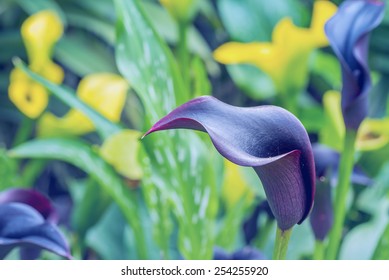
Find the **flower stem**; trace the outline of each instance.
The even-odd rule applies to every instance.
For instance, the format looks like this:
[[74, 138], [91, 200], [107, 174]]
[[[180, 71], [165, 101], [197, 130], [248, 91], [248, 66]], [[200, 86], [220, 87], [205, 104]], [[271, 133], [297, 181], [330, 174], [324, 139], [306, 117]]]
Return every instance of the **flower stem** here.
[[323, 241], [319, 240], [316, 240], [315, 243], [315, 248], [313, 258], [315, 260], [323, 260], [324, 258], [324, 245]]
[[345, 218], [346, 212], [346, 201], [350, 186], [350, 179], [353, 167], [354, 161], [354, 156], [356, 135], [356, 131], [352, 130], [346, 130], [344, 142], [343, 152], [341, 156], [339, 169], [338, 176], [338, 183], [336, 191], [334, 209], [334, 223], [331, 231], [329, 237], [329, 241], [326, 258], [329, 259], [336, 259], [342, 235], [343, 226]]
[[283, 260], [287, 257], [286, 256], [288, 245], [292, 231], [293, 228], [284, 231], [277, 227], [275, 245], [273, 255], [273, 259], [276, 260]]

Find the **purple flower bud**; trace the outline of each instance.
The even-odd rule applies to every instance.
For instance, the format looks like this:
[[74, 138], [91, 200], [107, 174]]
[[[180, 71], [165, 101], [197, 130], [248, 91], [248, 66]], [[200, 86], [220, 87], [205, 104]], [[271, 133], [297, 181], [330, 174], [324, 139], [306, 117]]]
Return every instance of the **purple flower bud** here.
[[310, 215], [310, 223], [316, 239], [322, 241], [325, 239], [333, 225], [333, 210], [331, 196], [331, 189], [330, 185], [328, 181], [324, 180], [325, 181], [320, 181], [316, 184], [316, 188], [315, 201], [312, 211]]
[[344, 121], [347, 128], [357, 130], [363, 119], [367, 116], [368, 100], [368, 93], [371, 86], [371, 82], [368, 64], [368, 52], [369, 34], [373, 29], [379, 25], [384, 15], [384, 3], [377, 0], [347, 0], [342, 3], [334, 16], [325, 24], [325, 31], [332, 47], [341, 64], [343, 85], [341, 103]]
[[[327, 236], [333, 224], [333, 215], [334, 217], [332, 202], [332, 187], [337, 184], [338, 176], [338, 169], [340, 157], [339, 153], [332, 149], [320, 144], [314, 144], [313, 147], [317, 179], [315, 201], [310, 217], [310, 223], [316, 239], [323, 241]], [[372, 180], [355, 165], [351, 177], [351, 182], [363, 185], [368, 185], [372, 184]]]
[[210, 96], [204, 96], [192, 100], [182, 105], [160, 120], [148, 131], [146, 135], [156, 131], [170, 129], [185, 128], [203, 131], [208, 133], [215, 147], [225, 158], [238, 165], [253, 167], [261, 180], [271, 209], [281, 230], [287, 230], [297, 223], [301, 223], [308, 215], [312, 206], [315, 187], [315, 174], [312, 150], [306, 130], [296, 117], [284, 109], [274, 106], [263, 106], [247, 108], [236, 107], [224, 103]]

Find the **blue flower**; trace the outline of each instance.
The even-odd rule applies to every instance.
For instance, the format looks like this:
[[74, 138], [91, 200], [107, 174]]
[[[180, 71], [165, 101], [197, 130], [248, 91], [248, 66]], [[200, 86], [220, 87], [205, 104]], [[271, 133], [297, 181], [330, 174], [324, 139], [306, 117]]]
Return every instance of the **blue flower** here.
[[343, 116], [346, 128], [357, 130], [363, 120], [367, 116], [368, 100], [368, 93], [371, 87], [371, 82], [368, 64], [368, 54], [369, 34], [373, 29], [379, 25], [384, 15], [384, 3], [377, 0], [348, 0], [342, 3], [334, 16], [325, 24], [325, 31], [332, 47], [341, 64], [343, 85], [341, 103]]

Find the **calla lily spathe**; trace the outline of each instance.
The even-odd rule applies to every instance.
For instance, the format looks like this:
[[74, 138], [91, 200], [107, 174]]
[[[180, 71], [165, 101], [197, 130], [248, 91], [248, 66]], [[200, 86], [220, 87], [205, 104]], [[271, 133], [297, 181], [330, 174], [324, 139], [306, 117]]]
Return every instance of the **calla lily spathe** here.
[[384, 3], [377, 0], [349, 0], [342, 3], [337, 12], [325, 25], [325, 31], [332, 47], [341, 64], [343, 86], [341, 104], [344, 121], [347, 129], [357, 130], [363, 120], [367, 116], [368, 100], [368, 93], [371, 87], [370, 71], [368, 65], [368, 55], [369, 33], [380, 24], [384, 15]]
[[[96, 74], [91, 74], [83, 78], [80, 83], [77, 90], [77, 96], [84, 102], [100, 113], [112, 122], [119, 122], [125, 102], [126, 96], [129, 86], [126, 80], [119, 75], [107, 73], [98, 73]], [[80, 135], [92, 132], [95, 128], [91, 120], [84, 114], [80, 111], [72, 108], [66, 115], [60, 118], [48, 112], [43, 115], [39, 121], [38, 126], [38, 135], [43, 137], [73, 135]]]
[[57, 217], [56, 212], [49, 199], [38, 192], [30, 189], [10, 189], [0, 193], [0, 259], [2, 259], [11, 251], [17, 247], [21, 248], [20, 254], [23, 259], [34, 259], [38, 257], [41, 249], [45, 249], [65, 258], [71, 258], [69, 246], [66, 240], [55, 224]]
[[300, 121], [287, 111], [279, 107], [273, 106], [267, 106], [247, 108], [234, 107], [209, 96], [204, 96], [192, 100], [180, 106], [156, 123], [145, 135], [161, 130], [185, 128], [207, 132], [219, 153], [232, 162], [239, 165], [253, 167], [261, 180], [271, 209], [281, 230], [288, 230], [296, 224], [302, 222], [308, 215], [312, 206], [315, 189], [315, 174], [312, 150], [307, 133]]
[[[55, 12], [47, 10], [36, 13], [26, 19], [21, 28], [21, 33], [24, 44], [26, 48], [29, 62], [29, 67], [35, 72], [41, 75], [54, 83], [59, 84], [63, 81], [64, 73], [61, 67], [56, 64], [51, 60], [52, 50], [55, 44], [60, 38], [63, 32], [63, 25], [60, 19]], [[10, 100], [29, 118], [37, 118], [47, 106], [49, 97], [46, 89], [41, 85], [35, 82], [19, 69], [13, 69], [10, 76], [9, 95]]]
[[269, 76], [272, 80], [278, 91], [282, 94], [287, 94], [299, 90], [305, 85], [308, 72], [308, 61], [310, 53], [316, 48], [327, 46], [328, 42], [325, 36], [324, 29], [324, 23], [336, 12], [336, 6], [329, 1], [315, 1], [311, 24], [310, 28], [302, 28], [294, 25], [290, 18], [284, 18], [275, 26], [272, 36], [272, 42], [260, 42], [244, 43], [232, 42], [224, 44], [214, 51], [214, 57], [218, 62], [226, 64], [246, 63], [255, 65]]

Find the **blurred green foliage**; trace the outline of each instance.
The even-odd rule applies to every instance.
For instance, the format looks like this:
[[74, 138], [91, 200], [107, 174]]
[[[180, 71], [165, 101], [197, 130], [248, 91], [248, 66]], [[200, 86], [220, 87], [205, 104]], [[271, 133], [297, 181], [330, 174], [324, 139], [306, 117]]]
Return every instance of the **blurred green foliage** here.
[[[250, 42], [255, 41], [270, 41], [273, 28], [281, 18], [290, 17], [297, 26], [307, 27], [310, 21], [313, 1], [294, 1], [273, 0], [271, 4], [264, 0], [201, 0], [193, 21], [188, 24], [185, 36], [180, 35], [181, 25], [155, 0], [111, 0], [89, 1], [63, 0], [2, 0], [0, 7], [0, 190], [17, 186], [37, 188], [46, 193], [55, 201], [63, 197], [71, 198], [69, 205], [61, 205], [63, 229], [71, 244], [73, 256], [80, 259], [212, 259], [215, 244], [232, 252], [247, 245], [253, 246], [257, 244], [267, 219], [263, 217], [258, 218], [258, 234], [253, 244], [245, 244], [242, 226], [257, 204], [265, 199], [261, 184], [253, 171], [239, 166], [241, 177], [255, 197], [247, 202], [246, 197], [230, 192], [226, 193], [238, 201], [230, 208], [223, 194], [226, 176], [224, 161], [203, 134], [185, 131], [176, 131], [150, 136], [143, 140], [134, 139], [134, 159], [122, 162], [129, 172], [123, 172], [102, 155], [101, 148], [112, 137], [130, 129], [141, 135], [154, 123], [177, 106], [197, 96], [212, 94], [230, 103], [242, 106], [273, 104], [277, 101], [275, 88], [270, 78], [258, 69], [248, 65], [223, 66], [215, 63], [211, 51], [226, 41]], [[366, 189], [356, 185], [350, 199], [350, 206], [340, 258], [387, 259], [388, 232], [389, 142], [378, 150], [358, 151], [357, 160], [362, 169], [375, 180], [374, 185]], [[308, 131], [313, 143], [320, 141], [338, 149], [343, 136], [336, 132], [337, 126], [334, 103], [326, 107], [323, 97], [328, 90], [341, 90], [340, 65], [329, 48], [316, 50], [310, 58], [308, 83], [298, 100], [300, 119]], [[79, 110], [92, 121], [96, 131], [83, 136], [64, 136], [42, 139], [37, 136], [37, 121], [25, 117], [8, 98], [9, 75], [14, 65], [50, 91], [50, 102], [46, 110], [61, 118], [70, 108]], [[53, 49], [53, 58], [65, 71], [65, 81], [60, 85], [56, 85], [32, 71], [25, 63], [27, 56], [20, 33], [21, 24], [30, 15], [46, 9], [54, 10], [60, 17], [66, 31]], [[120, 122], [114, 123], [78, 98], [75, 92], [81, 79], [92, 73], [109, 73], [121, 75], [130, 84]], [[370, 116], [376, 118], [388, 117], [388, 90], [389, 60], [387, 42], [389, 31], [389, 16], [387, 12], [384, 22], [371, 36], [370, 64], [374, 72], [375, 86], [371, 93]], [[295, 230], [292, 236], [288, 259], [312, 258], [314, 238], [307, 221]], [[258, 246], [270, 258], [274, 240], [271, 236]], [[132, 171], [142, 169], [142, 176], [131, 178]], [[115, 146], [115, 153], [121, 153], [124, 144]], [[183, 65], [181, 55], [183, 51], [188, 63]]]

